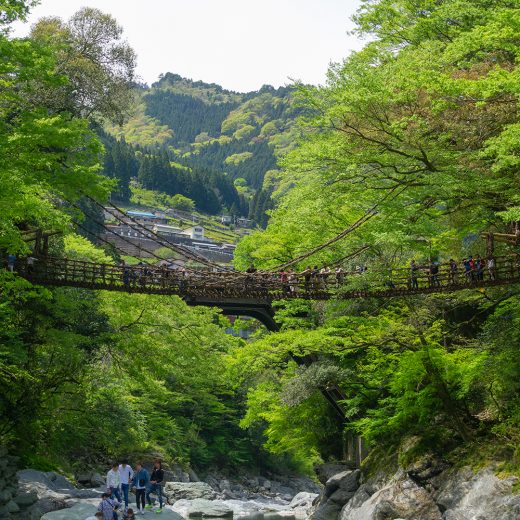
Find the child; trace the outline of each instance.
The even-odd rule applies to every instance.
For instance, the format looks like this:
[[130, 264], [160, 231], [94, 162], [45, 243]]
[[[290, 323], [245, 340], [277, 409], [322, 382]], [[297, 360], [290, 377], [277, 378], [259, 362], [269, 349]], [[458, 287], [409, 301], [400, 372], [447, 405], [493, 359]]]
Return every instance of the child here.
[[136, 520], [136, 518], [134, 512], [132, 508], [128, 508], [126, 512], [123, 516], [123, 520]]

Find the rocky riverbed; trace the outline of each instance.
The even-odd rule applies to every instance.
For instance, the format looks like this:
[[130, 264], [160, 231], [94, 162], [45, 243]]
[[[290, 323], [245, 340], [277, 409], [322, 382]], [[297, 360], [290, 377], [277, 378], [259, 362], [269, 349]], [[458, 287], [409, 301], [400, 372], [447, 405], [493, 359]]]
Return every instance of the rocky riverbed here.
[[[358, 469], [339, 464], [326, 464], [318, 468], [317, 473], [322, 485], [304, 477], [274, 477], [244, 476], [232, 479], [217, 475], [206, 475], [203, 482], [192, 472], [169, 472], [163, 493], [168, 503], [161, 516], [165, 520], [184, 520], [194, 518], [214, 519], [269, 520], [514, 520], [520, 519], [520, 495], [514, 492], [520, 482], [518, 477], [497, 478], [492, 466], [476, 471], [467, 468], [452, 468], [442, 461], [426, 458], [405, 469], [382, 472], [368, 478]], [[0, 493], [0, 520], [83, 520], [95, 511], [104, 488], [103, 478], [95, 473], [78, 474], [75, 479], [84, 485], [80, 488], [64, 477], [52, 472], [46, 473], [29, 469], [14, 473], [14, 460], [4, 458], [0, 463], [3, 467], [3, 477], [11, 475], [13, 483], [18, 478], [20, 486], [6, 485]], [[153, 513], [147, 512], [144, 516], [153, 517]]]
[[[278, 480], [252, 476], [231, 480], [208, 474], [207, 480], [212, 483], [197, 481], [182, 481], [169, 480], [164, 487], [164, 497], [168, 504], [161, 515], [164, 520], [182, 520], [190, 518], [228, 518], [248, 520], [305, 519], [309, 509], [321, 490], [320, 486], [311, 480], [303, 477], [282, 477]], [[28, 469], [17, 472], [19, 486], [11, 501], [10, 510], [5, 515], [0, 515], [0, 519], [26, 520], [83, 520], [95, 512], [105, 487], [102, 478], [96, 473], [79, 475], [75, 478], [88, 487], [78, 487], [64, 477], [53, 472], [44, 472]], [[147, 511], [144, 516], [152, 517], [153, 513]], [[193, 473], [190, 478], [198, 478]], [[177, 478], [190, 479], [183, 476]]]

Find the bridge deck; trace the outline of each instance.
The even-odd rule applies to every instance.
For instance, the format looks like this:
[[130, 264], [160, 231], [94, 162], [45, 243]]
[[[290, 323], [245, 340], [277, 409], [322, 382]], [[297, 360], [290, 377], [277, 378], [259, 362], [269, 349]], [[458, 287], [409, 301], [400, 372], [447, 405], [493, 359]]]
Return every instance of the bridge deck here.
[[433, 276], [424, 269], [419, 270], [412, 280], [409, 268], [359, 273], [343, 273], [337, 278], [332, 274], [328, 276], [317, 276], [306, 280], [301, 275], [285, 280], [272, 273], [261, 273], [249, 274], [234, 272], [219, 272], [171, 269], [151, 266], [120, 266], [49, 257], [38, 259], [32, 267], [24, 261], [18, 262], [14, 269], [23, 277], [39, 285], [77, 287], [96, 290], [122, 291], [130, 293], [177, 295], [193, 304], [204, 304], [216, 306], [229, 305], [233, 306], [250, 304], [270, 306], [273, 300], [293, 299], [326, 300], [332, 298], [348, 299], [374, 297], [388, 297], [456, 291], [467, 289], [511, 284], [520, 282], [520, 255], [498, 258], [494, 270], [475, 271], [467, 275], [461, 272], [455, 274], [441, 268], [438, 275]]

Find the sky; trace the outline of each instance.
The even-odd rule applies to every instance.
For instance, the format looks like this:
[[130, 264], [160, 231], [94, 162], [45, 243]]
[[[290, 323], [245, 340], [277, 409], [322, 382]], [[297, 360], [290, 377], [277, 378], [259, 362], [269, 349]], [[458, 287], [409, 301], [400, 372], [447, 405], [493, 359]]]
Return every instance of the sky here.
[[242, 92], [257, 90], [264, 84], [279, 86], [298, 80], [313, 84], [323, 84], [329, 63], [340, 61], [352, 51], [360, 49], [363, 44], [356, 37], [346, 34], [354, 27], [350, 19], [361, 0], [107, 0], [41, 0], [41, 4], [34, 8], [26, 24], [16, 23], [14, 35], [25, 36], [34, 22], [44, 16], [59, 16], [66, 19], [83, 6], [96, 7], [113, 15], [124, 29], [124, 35], [138, 55], [137, 75], [149, 85], [157, 80], [160, 73], [172, 72], [191, 79], [217, 83], [228, 89]]

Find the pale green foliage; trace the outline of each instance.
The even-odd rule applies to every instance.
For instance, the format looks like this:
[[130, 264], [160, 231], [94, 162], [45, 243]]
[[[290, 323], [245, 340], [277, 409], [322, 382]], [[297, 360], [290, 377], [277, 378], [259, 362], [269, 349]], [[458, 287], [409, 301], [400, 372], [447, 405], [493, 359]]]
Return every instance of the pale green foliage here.
[[64, 237], [64, 252], [67, 257], [73, 259], [108, 264], [112, 263], [112, 259], [101, 250], [97, 248], [88, 240], [78, 235], [70, 234]]
[[226, 158], [224, 162], [227, 164], [232, 164], [237, 165], [242, 163], [253, 157], [253, 153], [251, 152], [241, 152], [243, 153], [234, 154]]

